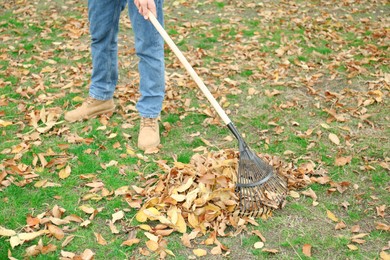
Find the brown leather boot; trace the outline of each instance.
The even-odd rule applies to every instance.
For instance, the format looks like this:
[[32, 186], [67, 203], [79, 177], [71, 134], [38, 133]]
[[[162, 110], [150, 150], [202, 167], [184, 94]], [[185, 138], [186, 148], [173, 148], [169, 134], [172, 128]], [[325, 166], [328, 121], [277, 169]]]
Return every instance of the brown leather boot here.
[[140, 129], [138, 139], [138, 147], [144, 151], [153, 148], [157, 147], [160, 143], [159, 127], [158, 120], [157, 118], [141, 118]]
[[66, 121], [72, 122], [84, 120], [97, 116], [104, 114], [110, 114], [114, 112], [115, 106], [113, 99], [107, 100], [98, 100], [91, 97], [88, 97], [82, 104], [82, 105], [72, 111], [66, 112], [64, 117]]

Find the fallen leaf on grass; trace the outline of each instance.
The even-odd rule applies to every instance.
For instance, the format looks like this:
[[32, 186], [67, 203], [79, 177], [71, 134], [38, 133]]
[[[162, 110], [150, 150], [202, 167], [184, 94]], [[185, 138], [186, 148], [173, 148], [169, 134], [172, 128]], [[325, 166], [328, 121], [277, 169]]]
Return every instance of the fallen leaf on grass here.
[[254, 244], [254, 248], [256, 249], [260, 249], [264, 247], [264, 243], [260, 241], [261, 242], [257, 242]]
[[381, 260], [390, 260], [390, 253], [389, 255], [386, 251], [382, 251], [381, 250], [380, 255]]
[[80, 209], [84, 212], [88, 214], [91, 214], [95, 212], [95, 209], [89, 206], [85, 205], [81, 205], [80, 207], [79, 205], [79, 209]]
[[140, 241], [140, 239], [136, 238], [132, 238], [134, 239], [130, 239], [125, 241], [120, 245], [123, 246], [131, 246], [135, 244], [138, 244]]
[[0, 236], [6, 236], [10, 237], [16, 235], [16, 232], [13, 230], [7, 229], [1, 226], [0, 227]]
[[113, 214], [112, 215], [112, 223], [114, 223], [118, 220], [120, 220], [125, 216], [123, 211], [121, 210]]
[[331, 141], [335, 144], [338, 145], [340, 144], [340, 140], [337, 135], [336, 135], [332, 133], [330, 133], [328, 137], [330, 140]]
[[50, 232], [47, 230], [41, 230], [39, 231], [28, 233], [22, 233], [16, 234], [16, 235], [11, 237], [10, 240], [11, 247], [13, 248], [24, 243], [25, 241], [29, 241], [34, 239], [44, 234], [46, 234]]
[[347, 246], [351, 251], [355, 251], [359, 249], [358, 248], [357, 246], [352, 244], [348, 244]]
[[277, 249], [264, 248], [263, 250], [262, 248], [262, 252], [265, 252], [275, 254], [279, 252]]
[[354, 233], [358, 233], [360, 230], [360, 226], [359, 225], [355, 225], [351, 227], [351, 232]]
[[262, 242], [266, 242], [266, 238], [263, 236], [259, 230], [253, 230], [252, 233], [257, 235], [262, 241]]
[[350, 163], [352, 159], [352, 156], [349, 156], [345, 157], [337, 157], [335, 160], [335, 161], [334, 165], [337, 166], [343, 166]]
[[327, 217], [333, 221], [335, 222], [339, 222], [339, 220], [331, 211], [327, 210]]
[[310, 257], [311, 257], [311, 252], [312, 246], [309, 244], [304, 244], [302, 248], [302, 251], [305, 256]]
[[382, 205], [377, 207], [376, 206], [377, 215], [383, 218], [385, 217], [385, 213], [386, 205]]
[[108, 224], [110, 229], [113, 234], [118, 234], [119, 232], [115, 225], [114, 224], [110, 219], [108, 222]]
[[50, 224], [47, 224], [48, 229], [53, 236], [57, 239], [59, 240], [63, 239], [65, 235], [63, 230], [60, 228], [54, 225], [49, 223]]
[[68, 235], [70, 236], [66, 237], [64, 241], [62, 242], [61, 247], [63, 248], [65, 247], [73, 240], [75, 236], [73, 235]]
[[347, 227], [345, 223], [342, 221], [338, 223], [337, 223], [335, 227], [335, 230], [339, 230], [343, 229]]
[[376, 224], [376, 229], [379, 230], [390, 231], [390, 226], [384, 223], [379, 222], [377, 223]]
[[98, 244], [103, 245], [107, 245], [107, 242], [100, 233], [98, 233], [94, 232], [94, 234], [96, 238]]
[[146, 245], [148, 248], [150, 250], [154, 252], [158, 250], [159, 246], [159, 245], [156, 241], [150, 240], [149, 239], [146, 243]]
[[71, 168], [68, 164], [67, 166], [59, 171], [59, 178], [61, 179], [65, 179], [70, 176], [71, 172]]
[[310, 197], [315, 201], [317, 200], [317, 196], [315, 192], [310, 188], [309, 189], [301, 192], [303, 195]]
[[194, 255], [198, 256], [199, 257], [205, 256], [207, 255], [207, 251], [203, 249], [194, 249], [193, 251]]
[[210, 252], [212, 255], [218, 255], [222, 254], [222, 250], [221, 246], [217, 245], [218, 246], [213, 247]]

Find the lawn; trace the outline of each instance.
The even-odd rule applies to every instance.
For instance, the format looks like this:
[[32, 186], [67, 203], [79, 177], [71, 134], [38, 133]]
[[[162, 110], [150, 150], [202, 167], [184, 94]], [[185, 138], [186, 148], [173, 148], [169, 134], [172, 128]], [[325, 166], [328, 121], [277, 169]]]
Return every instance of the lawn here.
[[[180, 209], [170, 210], [164, 205], [150, 202], [161, 195], [157, 181], [182, 181], [180, 177], [197, 173], [193, 165], [206, 158], [219, 165], [211, 172], [231, 167], [220, 154], [234, 153], [238, 149], [236, 141], [170, 49], [166, 45], [166, 96], [160, 121], [162, 146], [154, 153], [144, 153], [136, 147], [140, 119], [134, 106], [139, 98], [137, 63], [131, 26], [126, 12], [122, 12], [119, 42], [119, 59], [120, 77], [115, 96], [117, 110], [111, 118], [104, 117], [70, 124], [64, 121], [63, 113], [79, 105], [87, 95], [91, 68], [86, 1], [21, 1], [0, 2], [0, 259], [159, 259], [360, 259], [390, 259], [390, 195], [390, 118], [389, 21], [390, 7], [388, 1], [281, 1], [176, 0], [165, 2], [165, 28], [242, 134], [251, 148], [286, 175], [290, 188], [284, 208], [273, 211], [271, 216], [249, 220], [240, 225], [225, 225], [234, 221], [228, 216], [221, 216], [201, 234], [186, 213], [182, 223]], [[176, 221], [177, 225], [164, 225], [159, 218], [142, 222], [139, 213], [147, 203]]]

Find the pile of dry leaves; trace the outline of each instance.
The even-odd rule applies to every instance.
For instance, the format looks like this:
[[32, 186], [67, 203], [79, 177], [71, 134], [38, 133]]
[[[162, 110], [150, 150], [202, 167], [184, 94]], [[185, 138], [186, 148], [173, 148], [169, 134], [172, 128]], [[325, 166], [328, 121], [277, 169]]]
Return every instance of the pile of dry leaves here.
[[[177, 231], [183, 234], [182, 241], [185, 246], [192, 248], [191, 240], [206, 238], [200, 244], [215, 245], [211, 251], [212, 254], [221, 254], [229, 249], [218, 241], [217, 237], [235, 236], [246, 229], [247, 224], [258, 225], [254, 218], [239, 215], [238, 198], [235, 192], [236, 175], [239, 155], [237, 151], [228, 149], [215, 152], [206, 152], [202, 154], [195, 154], [191, 159], [190, 163], [186, 164], [177, 161], [171, 166], [165, 161], [156, 162], [164, 172], [160, 174], [154, 174], [144, 177], [144, 187], [132, 186], [136, 194], [128, 198], [128, 202], [135, 201], [144, 198], [144, 203], [136, 215], [137, 221], [141, 222], [140, 228], [146, 230], [145, 234], [150, 240], [146, 245], [151, 251], [158, 252], [163, 255], [170, 252], [165, 248], [166, 242], [163, 237]], [[312, 180], [316, 181], [315, 173], [322, 176], [316, 176], [324, 179], [325, 173], [316, 171], [311, 163], [296, 167], [291, 163], [286, 163], [275, 157], [260, 156], [271, 164], [288, 182], [289, 189], [301, 188], [307, 186]], [[271, 217], [273, 208], [264, 206], [265, 208], [262, 218]], [[203, 251], [198, 253], [203, 255]]]

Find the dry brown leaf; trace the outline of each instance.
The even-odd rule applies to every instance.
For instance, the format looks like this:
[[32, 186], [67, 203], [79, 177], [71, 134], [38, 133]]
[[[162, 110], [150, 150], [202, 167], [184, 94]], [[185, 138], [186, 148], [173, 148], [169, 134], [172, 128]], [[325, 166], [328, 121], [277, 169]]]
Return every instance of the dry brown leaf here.
[[355, 225], [351, 227], [351, 232], [354, 233], [358, 233], [360, 230], [360, 226], [359, 225]]
[[95, 253], [91, 250], [90, 249], [86, 249], [80, 256], [82, 260], [93, 260], [94, 258]]
[[63, 239], [65, 235], [63, 230], [60, 228], [52, 224], [48, 223], [47, 225], [48, 229], [53, 236], [57, 239], [59, 240]]
[[119, 232], [115, 225], [114, 224], [110, 219], [108, 222], [108, 224], [110, 229], [113, 234], [118, 234]]
[[390, 231], [390, 226], [384, 223], [379, 222], [377, 223], [376, 224], [376, 229], [379, 230]]
[[190, 234], [184, 233], [182, 237], [181, 236], [181, 241], [183, 245], [189, 248], [192, 248], [192, 246], [189, 235]]
[[75, 235], [68, 235], [70, 236], [66, 237], [64, 241], [62, 242], [61, 247], [63, 248], [65, 247], [74, 239]]
[[279, 252], [277, 249], [264, 248], [263, 247], [262, 252], [265, 252], [275, 254]]
[[385, 213], [386, 205], [382, 205], [377, 207], [376, 206], [377, 216], [379, 216], [383, 218], [385, 217]]
[[78, 207], [80, 208], [78, 209], [80, 209], [84, 212], [88, 214], [93, 214], [95, 211], [95, 209], [90, 206], [86, 205], [82, 205]]
[[121, 246], [131, 246], [135, 244], [138, 244], [140, 241], [141, 240], [137, 238], [134, 238], [127, 240], [122, 243]]
[[222, 254], [222, 250], [221, 246], [217, 245], [218, 246], [213, 247], [210, 252], [212, 255], [218, 255]]
[[150, 250], [154, 252], [158, 250], [159, 246], [159, 245], [156, 241], [150, 240], [149, 239], [146, 243], [146, 245], [148, 248]]
[[16, 232], [13, 230], [7, 229], [1, 226], [0, 227], [0, 236], [5, 236], [10, 237], [16, 235]]
[[339, 230], [343, 229], [347, 227], [345, 223], [342, 221], [338, 223], [337, 223], [335, 227], [335, 230]]
[[94, 232], [94, 234], [96, 238], [98, 244], [103, 245], [107, 245], [107, 242], [100, 233], [98, 233]]
[[309, 244], [304, 244], [302, 248], [302, 251], [305, 256], [310, 257], [311, 257], [311, 252], [312, 246]]
[[349, 156], [345, 157], [337, 157], [335, 160], [335, 166], [343, 166], [350, 163], [352, 159], [352, 156]]

